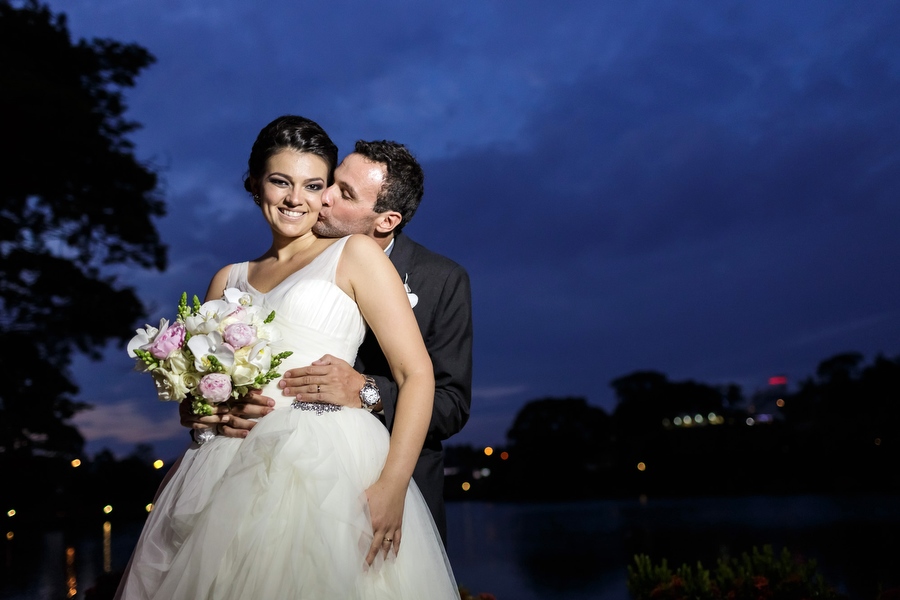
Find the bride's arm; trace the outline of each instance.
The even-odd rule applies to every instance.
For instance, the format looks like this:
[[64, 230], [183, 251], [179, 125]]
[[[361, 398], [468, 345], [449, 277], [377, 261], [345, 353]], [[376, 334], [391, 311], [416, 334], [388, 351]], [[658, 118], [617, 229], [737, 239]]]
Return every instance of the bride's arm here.
[[423, 446], [433, 408], [434, 388], [433, 368], [400, 277], [380, 247], [372, 240], [363, 236], [352, 236], [344, 249], [338, 272], [338, 284], [356, 300], [363, 316], [377, 338], [399, 388], [397, 407], [386, 464], [379, 479], [367, 492], [373, 524], [374, 536], [367, 560], [370, 565], [378, 551], [399, 550], [404, 499], [412, 473]]

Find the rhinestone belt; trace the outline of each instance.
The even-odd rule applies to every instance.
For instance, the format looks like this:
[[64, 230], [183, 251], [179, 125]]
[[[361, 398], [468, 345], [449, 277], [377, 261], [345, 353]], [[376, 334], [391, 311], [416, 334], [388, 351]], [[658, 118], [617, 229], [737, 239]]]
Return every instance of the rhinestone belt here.
[[339, 405], [313, 402], [305, 402], [296, 400], [291, 403], [291, 408], [306, 411], [314, 411], [317, 415], [321, 415], [326, 412], [336, 412], [341, 410], [343, 406]]

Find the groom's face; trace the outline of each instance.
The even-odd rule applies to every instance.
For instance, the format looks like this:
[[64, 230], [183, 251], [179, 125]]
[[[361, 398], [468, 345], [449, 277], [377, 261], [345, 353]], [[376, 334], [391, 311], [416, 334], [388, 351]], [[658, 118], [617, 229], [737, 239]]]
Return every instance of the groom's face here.
[[357, 233], [373, 236], [379, 214], [374, 211], [377, 195], [381, 191], [386, 173], [385, 165], [368, 160], [360, 154], [353, 153], [345, 157], [334, 173], [334, 183], [324, 191], [321, 198], [322, 208], [319, 213], [318, 220], [312, 230], [317, 234], [324, 237], [337, 237]]

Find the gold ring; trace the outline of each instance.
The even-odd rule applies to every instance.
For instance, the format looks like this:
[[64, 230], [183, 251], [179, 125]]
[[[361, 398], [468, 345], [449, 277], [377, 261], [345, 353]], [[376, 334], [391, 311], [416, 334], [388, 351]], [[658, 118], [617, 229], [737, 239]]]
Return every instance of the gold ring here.
[[391, 543], [393, 540], [391, 538], [385, 537], [383, 541], [385, 541]]

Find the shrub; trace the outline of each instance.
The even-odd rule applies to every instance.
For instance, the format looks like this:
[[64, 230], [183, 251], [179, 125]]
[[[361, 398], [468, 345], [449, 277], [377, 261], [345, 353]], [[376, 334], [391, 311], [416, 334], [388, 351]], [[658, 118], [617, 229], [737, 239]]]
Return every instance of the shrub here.
[[706, 570], [699, 561], [694, 569], [686, 564], [672, 571], [664, 558], [658, 565], [654, 565], [649, 557], [643, 554], [635, 556], [635, 565], [628, 567], [628, 589], [633, 600], [774, 600], [843, 599], [847, 598], [825, 582], [822, 576], [816, 572], [816, 561], [794, 557], [785, 547], [777, 557], [771, 546], [765, 545], [761, 551], [755, 546], [750, 554], [744, 553], [738, 558], [719, 558], [714, 569]]

